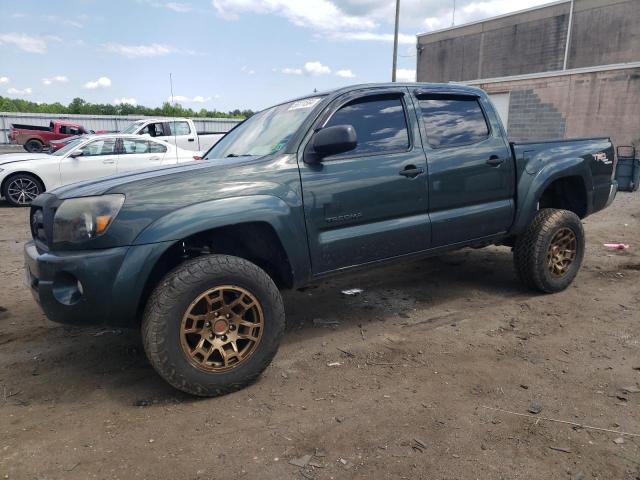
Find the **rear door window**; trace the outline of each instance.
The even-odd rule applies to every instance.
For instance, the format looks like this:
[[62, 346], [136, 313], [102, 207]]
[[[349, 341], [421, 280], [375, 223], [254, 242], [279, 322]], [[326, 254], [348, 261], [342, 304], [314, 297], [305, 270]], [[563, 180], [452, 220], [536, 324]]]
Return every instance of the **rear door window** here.
[[455, 97], [435, 96], [418, 99], [422, 115], [422, 119], [425, 126], [429, 145], [434, 148], [442, 148], [477, 143], [489, 137], [489, 128], [481, 107], [477, 98], [459, 96]]
[[403, 151], [409, 149], [409, 136], [403, 103], [400, 97], [366, 97], [348, 103], [335, 112], [325, 126], [344, 125], [352, 125], [357, 132], [357, 147], [353, 150], [330, 158], [345, 156], [365, 155], [387, 153], [395, 151]]
[[142, 154], [149, 153], [149, 146], [150, 142], [146, 140], [142, 139], [123, 139], [122, 142], [123, 154]]
[[172, 130], [171, 134], [176, 136], [181, 135], [188, 135], [191, 133], [189, 123], [184, 121], [177, 121], [175, 122], [169, 122], [171, 130]]
[[167, 150], [166, 146], [160, 143], [152, 141], [150, 141], [149, 144], [149, 153], [165, 153]]

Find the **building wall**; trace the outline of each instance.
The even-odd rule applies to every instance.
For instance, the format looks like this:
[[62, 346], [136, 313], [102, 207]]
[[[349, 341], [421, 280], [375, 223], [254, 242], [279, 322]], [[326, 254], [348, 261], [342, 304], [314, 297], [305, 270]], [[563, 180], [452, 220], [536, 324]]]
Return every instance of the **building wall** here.
[[534, 79], [474, 84], [491, 94], [511, 92], [507, 128], [510, 139], [514, 141], [542, 140], [571, 137], [610, 136], [616, 145], [629, 145], [634, 141], [640, 144], [640, 68], [576, 74]]
[[[570, 5], [568, 1], [553, 4], [549, 6], [442, 31], [418, 36], [417, 80], [424, 82], [438, 82], [461, 81], [535, 73], [563, 69]], [[568, 60], [568, 68], [575, 68], [636, 61], [640, 60], [640, 0], [575, 0], [571, 37]]]

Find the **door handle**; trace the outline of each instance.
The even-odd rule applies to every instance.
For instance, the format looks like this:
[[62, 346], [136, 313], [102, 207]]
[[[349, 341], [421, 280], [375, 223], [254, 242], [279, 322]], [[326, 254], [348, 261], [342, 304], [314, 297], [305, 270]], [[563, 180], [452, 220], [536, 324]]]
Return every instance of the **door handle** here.
[[115, 162], [115, 160], [103, 160], [103, 164], [114, 164]]
[[414, 178], [424, 173], [424, 169], [422, 168], [418, 168], [414, 165], [407, 165], [404, 169], [399, 172], [399, 175], [409, 178]]
[[505, 162], [504, 158], [500, 158], [496, 155], [493, 155], [489, 157], [489, 159], [485, 163], [491, 166], [498, 166]]
[[194, 142], [196, 140], [193, 138], [188, 138], [189, 143], [190, 142]]
[[160, 160], [160, 157], [154, 156], [155, 157], [150, 157], [149, 160], [152, 161], [156, 161]]

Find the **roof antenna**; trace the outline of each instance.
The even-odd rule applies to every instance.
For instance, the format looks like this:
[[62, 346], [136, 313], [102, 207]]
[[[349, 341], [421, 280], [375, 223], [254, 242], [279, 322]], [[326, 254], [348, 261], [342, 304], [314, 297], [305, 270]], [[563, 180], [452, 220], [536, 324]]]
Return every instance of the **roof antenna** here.
[[[170, 128], [173, 134], [174, 138], [175, 153], [176, 159], [176, 165], [178, 162], [178, 148], [176, 134], [176, 123], [178, 123], [174, 120], [173, 124]], [[172, 77], [172, 73], [170, 71], [169, 76], [170, 84], [171, 102], [175, 111], [175, 101], [174, 97]]]

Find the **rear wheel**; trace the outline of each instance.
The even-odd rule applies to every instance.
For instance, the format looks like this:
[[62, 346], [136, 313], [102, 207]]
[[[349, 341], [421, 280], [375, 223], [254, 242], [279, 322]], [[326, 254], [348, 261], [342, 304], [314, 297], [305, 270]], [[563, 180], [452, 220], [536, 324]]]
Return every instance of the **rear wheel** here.
[[37, 153], [42, 152], [44, 148], [44, 144], [40, 141], [36, 139], [32, 139], [28, 141], [27, 141], [24, 146], [25, 150], [31, 153]]
[[284, 309], [280, 293], [271, 278], [257, 266], [241, 258], [223, 255], [210, 255], [187, 261], [166, 276], [150, 297], [145, 310], [142, 328], [144, 347], [151, 364], [166, 381], [179, 390], [199, 396], [217, 396], [242, 388], [256, 379], [269, 364], [277, 351], [285, 326]]
[[2, 194], [9, 204], [13, 206], [29, 206], [36, 197], [44, 191], [44, 187], [38, 178], [29, 174], [18, 174], [11, 176], [3, 183]]
[[580, 268], [584, 254], [585, 243], [583, 226], [578, 216], [572, 212], [566, 210], [552, 209], [543, 209], [537, 212], [528, 228], [516, 241], [514, 249], [514, 261], [517, 273], [521, 281], [528, 286], [547, 293], [553, 293], [563, 290], [569, 286], [576, 276]]

